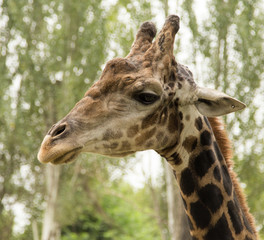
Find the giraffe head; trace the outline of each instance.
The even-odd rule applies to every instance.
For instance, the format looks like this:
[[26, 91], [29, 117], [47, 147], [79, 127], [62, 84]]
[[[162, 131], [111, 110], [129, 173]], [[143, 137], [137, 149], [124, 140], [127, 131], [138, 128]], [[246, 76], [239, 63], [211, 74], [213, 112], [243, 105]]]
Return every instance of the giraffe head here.
[[156, 29], [153, 23], [147, 22], [143, 23], [138, 32], [130, 52], [127, 57], [114, 59], [108, 62], [99, 80], [87, 91], [85, 95], [66, 116], [50, 129], [44, 139], [38, 154], [38, 159], [44, 163], [60, 164], [73, 161], [80, 152], [90, 152], [110, 156], [125, 156], [141, 150], [152, 149], [159, 151], [171, 147], [177, 142], [183, 127], [183, 111], [188, 108], [190, 113], [197, 112], [206, 116], [217, 116], [236, 111], [245, 107], [243, 103], [225, 94], [211, 89], [199, 87], [194, 81], [192, 75], [188, 68], [176, 62], [173, 55], [173, 47], [175, 35], [179, 29], [179, 16], [171, 15], [166, 20], [165, 24], [155, 40]]

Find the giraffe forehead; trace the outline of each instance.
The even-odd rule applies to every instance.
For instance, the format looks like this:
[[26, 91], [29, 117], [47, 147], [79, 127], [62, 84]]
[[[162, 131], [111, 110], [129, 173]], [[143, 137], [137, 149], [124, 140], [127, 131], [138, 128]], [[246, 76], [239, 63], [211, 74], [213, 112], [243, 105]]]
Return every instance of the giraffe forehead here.
[[[162, 89], [160, 84], [163, 84], [167, 80], [162, 78], [162, 74], [159, 73], [159, 69], [154, 70], [152, 66], [142, 68], [144, 60], [140, 61], [136, 61], [132, 59], [124, 58], [117, 58], [112, 60], [107, 63], [103, 72], [99, 80], [86, 92], [85, 96], [90, 96], [94, 98], [110, 93], [121, 91], [124, 93], [128, 90], [135, 91], [139, 91], [149, 87], [153, 89], [150, 89], [158, 92], [156, 93], [161, 93]], [[177, 64], [174, 59], [171, 64], [176, 68], [171, 69], [172, 73], [169, 75], [174, 77], [170, 77], [169, 82], [178, 82], [177, 88], [181, 89], [181, 88], [186, 85], [190, 86], [182, 89], [184, 92], [188, 92], [190, 90], [196, 85], [193, 79], [191, 71], [186, 67], [180, 64]]]
[[124, 95], [132, 93], [139, 92], [145, 90], [152, 90], [158, 94], [162, 94], [162, 85], [159, 79], [153, 76], [150, 72], [146, 71], [139, 72], [124, 72], [126, 73], [119, 72], [115, 74], [107, 73], [89, 89], [85, 94], [85, 96], [89, 96], [93, 98], [97, 98], [103, 95], [112, 94], [118, 92], [124, 94]]
[[114, 74], [120, 73], [135, 72], [136, 72], [138, 68], [138, 64], [134, 61], [133, 62], [128, 59], [124, 58], [116, 58], [114, 59], [109, 61], [106, 65], [102, 74], [102, 78], [103, 77], [105, 73], [110, 72]]

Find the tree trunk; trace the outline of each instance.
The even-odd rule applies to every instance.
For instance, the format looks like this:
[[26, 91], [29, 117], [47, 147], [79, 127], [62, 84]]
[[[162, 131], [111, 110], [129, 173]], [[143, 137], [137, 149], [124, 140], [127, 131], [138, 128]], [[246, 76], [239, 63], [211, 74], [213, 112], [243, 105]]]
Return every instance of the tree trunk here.
[[[150, 191], [152, 201], [154, 210], [155, 217], [160, 230], [160, 238], [161, 240], [165, 240], [167, 239], [166, 234], [164, 230], [166, 226], [165, 224], [164, 226], [163, 220], [161, 216], [160, 202], [159, 197], [156, 191], [155, 192], [155, 188], [153, 185], [152, 176], [151, 172], [148, 177], [143, 169], [142, 170], [142, 171], [145, 176], [146, 182], [148, 187]], [[151, 163], [153, 159], [151, 158], [153, 157], [150, 151], [149, 151], [145, 154], [147, 154], [149, 162], [149, 164]]]
[[165, 173], [166, 179], [167, 193], [168, 215], [168, 226], [170, 234], [171, 240], [187, 240], [191, 239], [191, 237], [189, 231], [189, 227], [182, 200], [180, 194], [179, 189], [176, 183], [175, 178], [175, 177], [172, 170], [166, 161], [165, 159]]
[[45, 178], [46, 176], [47, 197], [46, 203], [47, 203], [44, 214], [42, 233], [42, 235], [41, 240], [56, 240], [60, 239], [60, 230], [59, 225], [56, 220], [55, 218], [56, 206], [56, 202], [58, 193], [59, 181], [61, 167], [59, 166], [53, 166], [48, 164], [46, 167]]
[[33, 240], [39, 240], [39, 236], [37, 223], [34, 219], [32, 222], [32, 226]]

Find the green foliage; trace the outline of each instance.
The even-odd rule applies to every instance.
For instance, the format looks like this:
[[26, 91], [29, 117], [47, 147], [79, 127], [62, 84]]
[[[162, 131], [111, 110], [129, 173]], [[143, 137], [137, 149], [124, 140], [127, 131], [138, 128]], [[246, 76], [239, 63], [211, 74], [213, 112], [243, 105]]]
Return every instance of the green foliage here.
[[0, 236], [1, 239], [11, 239], [12, 235], [12, 228], [14, 221], [14, 217], [11, 211], [3, 211], [1, 215], [0, 228], [1, 229]]
[[[122, 172], [134, 166], [133, 161], [127, 160], [116, 160], [109, 162], [108, 167], [105, 169], [105, 163], [102, 157], [88, 154], [80, 157], [82, 158], [73, 166], [68, 166], [62, 175], [59, 196], [60, 196], [57, 206], [57, 220], [60, 222], [62, 230], [62, 239], [76, 239], [74, 238], [86, 239], [160, 239], [160, 230], [152, 210], [152, 200], [149, 191], [145, 188], [137, 191], [122, 179], [122, 174], [117, 176], [113, 180], [113, 169], [117, 172]], [[162, 205], [166, 205], [165, 202], [160, 201]]]
[[[144, 189], [139, 192], [135, 192], [130, 185], [119, 180], [111, 186], [105, 187], [102, 189], [95, 201], [90, 205], [86, 195], [86, 205], [82, 207], [82, 211], [78, 214], [77, 218], [74, 222], [67, 225], [62, 228], [62, 240], [79, 239], [110, 239], [123, 239], [127, 240], [138, 239], [160, 239], [159, 234], [159, 226], [153, 222], [153, 214], [149, 206], [151, 205], [149, 196]], [[102, 187], [98, 181], [98, 187]], [[90, 190], [94, 193], [98, 191]], [[143, 197], [144, 201], [140, 201]]]

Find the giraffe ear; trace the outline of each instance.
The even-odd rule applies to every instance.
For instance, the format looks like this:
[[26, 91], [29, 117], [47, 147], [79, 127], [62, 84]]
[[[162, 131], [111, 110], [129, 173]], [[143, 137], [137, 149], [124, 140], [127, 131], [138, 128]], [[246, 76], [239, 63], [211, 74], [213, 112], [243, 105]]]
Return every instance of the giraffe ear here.
[[243, 109], [247, 106], [246, 105], [238, 100], [227, 95], [221, 92], [212, 89], [199, 87], [196, 92], [197, 100], [195, 103], [195, 105], [199, 112], [205, 116], [210, 117], [214, 117], [223, 115]]

